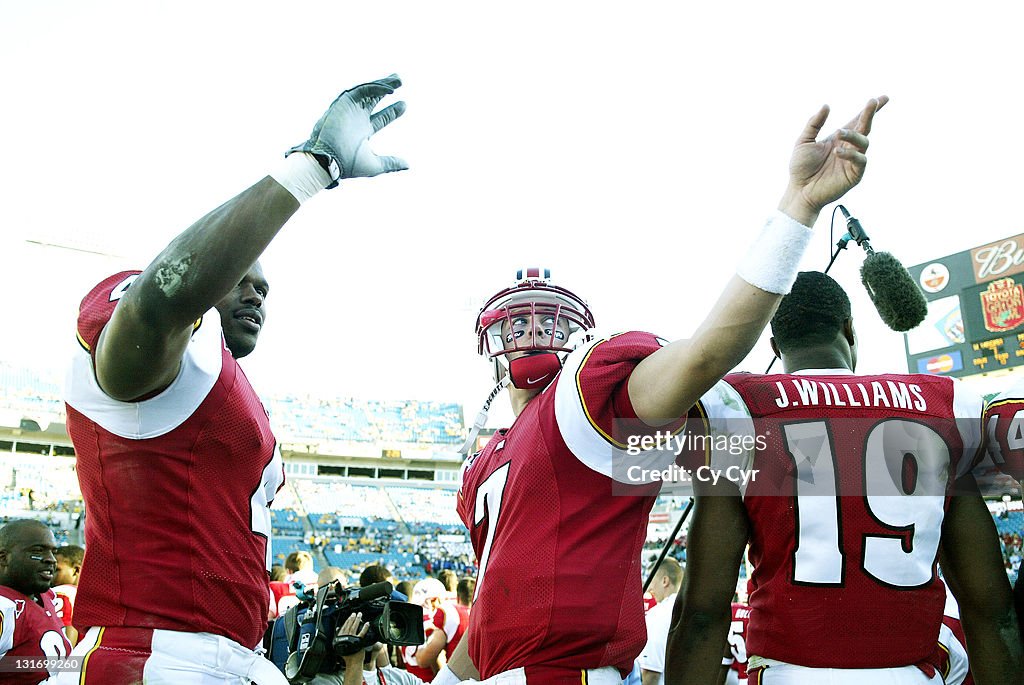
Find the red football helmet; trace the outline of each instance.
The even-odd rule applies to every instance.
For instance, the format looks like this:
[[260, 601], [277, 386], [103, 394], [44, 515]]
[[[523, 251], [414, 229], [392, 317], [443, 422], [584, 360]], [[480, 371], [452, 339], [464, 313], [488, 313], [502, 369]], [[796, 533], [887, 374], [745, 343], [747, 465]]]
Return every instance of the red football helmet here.
[[517, 271], [516, 284], [490, 297], [477, 316], [476, 327], [479, 353], [494, 361], [496, 381], [505, 373], [503, 366], [508, 366], [507, 355], [516, 352], [540, 353], [551, 352], [562, 358], [585, 339], [585, 333], [595, 325], [593, 316], [586, 303], [579, 297], [567, 289], [551, 284], [549, 269], [530, 268]]

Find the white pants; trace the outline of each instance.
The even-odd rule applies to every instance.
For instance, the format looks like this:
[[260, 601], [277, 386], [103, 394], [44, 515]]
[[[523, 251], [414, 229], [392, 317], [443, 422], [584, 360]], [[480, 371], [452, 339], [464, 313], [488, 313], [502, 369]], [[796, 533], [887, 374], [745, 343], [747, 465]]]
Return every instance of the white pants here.
[[147, 685], [244, 685], [288, 685], [284, 675], [265, 657], [225, 637], [206, 633], [191, 633], [143, 628], [94, 628], [89, 629], [71, 652], [82, 659], [81, 672], [64, 671], [43, 682], [49, 685], [123, 685], [127, 683], [141, 683]]
[[[915, 666], [874, 669], [811, 668], [768, 659], [758, 659], [754, 657], [748, 664], [748, 684], [753, 685], [921, 685], [930, 683], [942, 685], [943, 681], [938, 672], [931, 678]], [[754, 663], [765, 666], [764, 668], [753, 668]]]

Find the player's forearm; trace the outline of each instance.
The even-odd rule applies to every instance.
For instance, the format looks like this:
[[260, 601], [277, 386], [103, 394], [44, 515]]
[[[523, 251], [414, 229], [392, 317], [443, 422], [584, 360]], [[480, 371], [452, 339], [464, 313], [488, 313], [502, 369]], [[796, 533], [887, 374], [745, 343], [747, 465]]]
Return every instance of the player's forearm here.
[[236, 285], [300, 205], [294, 196], [276, 181], [268, 176], [203, 217], [172, 241], [147, 268], [126, 294], [140, 315], [160, 329], [175, 330], [188, 326], [214, 305]]
[[768, 292], [749, 283], [739, 276], [734, 276], [729, 282], [708, 316], [692, 338], [692, 343], [702, 364], [712, 369], [704, 383], [706, 387], [698, 394], [694, 401], [705, 392], [722, 376], [729, 372], [746, 357], [773, 316], [782, 298], [779, 294]]
[[1013, 592], [1014, 598], [1014, 604], [1022, 635], [1024, 637], [1024, 572], [1019, 572], [1015, 583]]
[[962, 609], [961, 620], [967, 642], [971, 672], [977, 685], [987, 685], [991, 683], [1019, 683], [1024, 667], [1024, 652], [1017, 615], [1011, 605], [997, 616], [985, 615], [976, 615], [971, 611]]
[[664, 673], [666, 683], [717, 683], [721, 670], [722, 644], [726, 642], [728, 635], [730, 614], [728, 608], [724, 611], [706, 611], [684, 606], [679, 620], [673, 627], [669, 634]]
[[728, 283], [707, 317], [690, 339], [678, 341], [657, 351], [637, 365], [629, 380], [629, 397], [638, 417], [650, 425], [660, 425], [683, 416], [695, 402], [749, 353], [773, 315], [783, 295], [789, 292], [798, 272], [800, 260], [811, 236], [811, 229], [777, 212], [769, 220], [737, 267], [737, 274]]
[[468, 629], [448, 660], [447, 665], [448, 669], [461, 680], [480, 680], [481, 675], [470, 657], [468, 650], [468, 645], [470, 634]]

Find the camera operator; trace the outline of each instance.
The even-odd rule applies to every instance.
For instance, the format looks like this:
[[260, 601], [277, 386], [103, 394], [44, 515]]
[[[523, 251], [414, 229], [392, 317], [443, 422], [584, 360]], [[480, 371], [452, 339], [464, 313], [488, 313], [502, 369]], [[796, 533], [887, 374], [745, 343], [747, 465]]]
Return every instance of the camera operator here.
[[[310, 681], [310, 685], [423, 685], [423, 681], [403, 669], [388, 665], [378, 668], [377, 663], [378, 656], [385, 647], [384, 643], [378, 642], [365, 650], [343, 657], [344, 670], [335, 674], [319, 674]], [[339, 629], [337, 635], [340, 637], [352, 635], [363, 637], [367, 632], [368, 624], [361, 624], [362, 613], [358, 612], [349, 616]]]

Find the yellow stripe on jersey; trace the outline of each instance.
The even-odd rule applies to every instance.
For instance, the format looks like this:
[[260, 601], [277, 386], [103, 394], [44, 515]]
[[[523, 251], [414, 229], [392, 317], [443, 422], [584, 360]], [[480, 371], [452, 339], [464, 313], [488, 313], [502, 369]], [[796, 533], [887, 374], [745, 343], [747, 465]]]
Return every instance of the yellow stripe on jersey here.
[[[699, 399], [694, 406], [697, 410], [703, 426], [706, 435], [711, 436], [710, 426], [710, 422], [707, 415], [707, 412], [702, 402]], [[710, 467], [711, 463], [711, 450], [712, 440], [704, 440], [705, 448], [705, 457], [704, 466]]]
[[1006, 398], [1004, 399], [998, 400], [986, 405], [985, 410], [987, 411], [990, 409], [1007, 404], [1016, 402], [1019, 403], [1024, 402], [1024, 398]]
[[84, 656], [82, 660], [80, 677], [79, 681], [79, 685], [86, 685], [86, 673], [89, 659], [93, 653], [100, 647], [103, 637], [105, 631], [105, 627], [99, 629], [98, 635], [95, 643]]
[[[592, 346], [580, 363], [575, 376], [576, 390], [585, 415], [591, 427], [605, 439], [614, 446], [620, 449], [624, 450], [628, 448], [627, 444], [616, 440], [602, 429], [593, 418], [589, 409], [582, 390], [580, 378], [583, 371], [590, 357], [598, 347], [623, 334], [610, 335], [607, 340], [600, 341]], [[684, 430], [686, 425], [685, 421], [677, 429], [670, 432], [673, 436]]]
[[952, 666], [952, 661], [950, 652], [946, 645], [941, 642], [937, 642], [938, 647], [942, 649], [946, 656], [945, 665], [943, 672], [941, 674], [944, 681], [947, 680]]
[[581, 669], [581, 685], [588, 685], [587, 670], [585, 669]]
[[608, 435], [594, 420], [589, 409], [581, 387], [581, 375], [590, 357], [596, 349], [609, 341], [605, 340], [593, 345], [579, 365], [575, 377], [576, 389], [585, 415], [591, 427], [606, 440], [620, 449], [627, 449], [628, 445], [615, 440], [612, 436]]
[[85, 350], [91, 354], [91, 348], [82, 336], [81, 333], [76, 330], [76, 336], [79, 343]]

